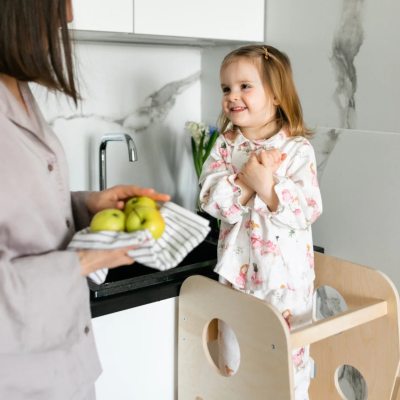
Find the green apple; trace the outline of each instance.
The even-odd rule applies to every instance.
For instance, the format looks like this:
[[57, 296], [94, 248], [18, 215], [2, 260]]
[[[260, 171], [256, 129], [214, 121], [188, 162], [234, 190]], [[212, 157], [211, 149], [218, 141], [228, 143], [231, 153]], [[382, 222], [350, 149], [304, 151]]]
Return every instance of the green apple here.
[[163, 218], [160, 212], [156, 209], [147, 207], [148, 208], [135, 208], [129, 215], [126, 221], [126, 231], [129, 232], [135, 232], [133, 231], [148, 229], [156, 240], [161, 237], [165, 229], [165, 223]]
[[157, 203], [152, 199], [148, 197], [134, 197], [127, 201], [125, 205], [124, 211], [127, 217], [128, 217], [132, 210], [134, 209], [146, 207], [156, 209], [158, 208]]
[[95, 214], [91, 222], [90, 227], [90, 232], [107, 231], [124, 231], [125, 229], [126, 215], [121, 210], [115, 209], [105, 209]]

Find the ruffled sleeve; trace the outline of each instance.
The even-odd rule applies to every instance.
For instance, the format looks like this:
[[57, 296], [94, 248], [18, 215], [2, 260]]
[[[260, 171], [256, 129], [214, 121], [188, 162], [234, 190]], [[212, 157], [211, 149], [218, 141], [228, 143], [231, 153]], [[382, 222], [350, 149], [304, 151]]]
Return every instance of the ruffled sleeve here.
[[241, 188], [235, 182], [237, 174], [231, 174], [228, 167], [230, 164], [230, 154], [224, 136], [220, 135], [213, 147], [208, 158], [204, 164], [200, 178], [201, 189], [200, 196], [200, 200], [202, 209], [212, 216], [230, 224], [234, 224], [241, 220], [244, 214], [248, 213], [249, 208], [241, 204], [239, 200], [242, 194]]
[[300, 143], [293, 157], [288, 166], [286, 176], [276, 175], [274, 178], [276, 183], [275, 190], [279, 200], [279, 204], [276, 212], [271, 212], [258, 195], [255, 196], [254, 206], [254, 210], [261, 215], [270, 219], [272, 223], [279, 227], [288, 228], [295, 230], [305, 230], [322, 214], [322, 201], [316, 173], [316, 163], [314, 151], [312, 147], [306, 139]]

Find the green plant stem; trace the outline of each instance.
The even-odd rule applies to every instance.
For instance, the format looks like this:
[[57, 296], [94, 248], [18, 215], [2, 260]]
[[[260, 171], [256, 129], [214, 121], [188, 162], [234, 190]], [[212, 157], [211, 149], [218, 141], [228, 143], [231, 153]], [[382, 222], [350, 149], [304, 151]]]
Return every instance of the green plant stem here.
[[193, 159], [196, 171], [198, 178], [200, 178], [201, 173], [201, 169], [198, 160], [198, 156], [195, 142], [192, 136], [191, 139], [192, 149]]
[[204, 142], [206, 134], [206, 132], [204, 131], [202, 131], [202, 137], [200, 141], [198, 153], [198, 162], [201, 169], [202, 167], [204, 162], [203, 160]]
[[209, 142], [206, 148], [206, 151], [204, 156], [204, 160], [207, 160], [213, 147], [219, 135], [219, 133], [218, 131], [214, 131], [210, 138]]

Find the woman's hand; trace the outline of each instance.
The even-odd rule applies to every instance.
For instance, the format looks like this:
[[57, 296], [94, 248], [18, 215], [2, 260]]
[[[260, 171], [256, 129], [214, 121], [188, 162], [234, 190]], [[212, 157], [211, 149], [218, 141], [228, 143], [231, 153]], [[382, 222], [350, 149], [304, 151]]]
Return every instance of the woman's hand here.
[[94, 192], [90, 194], [86, 200], [86, 204], [89, 211], [94, 214], [105, 209], [114, 208], [122, 210], [125, 204], [125, 201], [133, 197], [140, 196], [144, 196], [149, 197], [157, 201], [165, 202], [170, 200], [170, 195], [162, 194], [156, 192], [152, 189], [141, 188], [133, 185], [119, 185], [100, 192]]
[[135, 262], [133, 259], [127, 255], [127, 252], [134, 249], [139, 246], [131, 246], [122, 249], [112, 250], [81, 250], [77, 251], [79, 259], [81, 264], [83, 276], [87, 276], [91, 273], [97, 270], [105, 268], [109, 268], [109, 269], [124, 265], [129, 265]]

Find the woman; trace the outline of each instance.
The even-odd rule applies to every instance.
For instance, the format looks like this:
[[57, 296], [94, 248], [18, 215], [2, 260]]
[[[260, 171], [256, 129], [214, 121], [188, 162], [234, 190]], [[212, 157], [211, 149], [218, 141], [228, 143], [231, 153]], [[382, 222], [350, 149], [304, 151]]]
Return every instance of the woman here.
[[73, 19], [71, 0], [0, 0], [0, 261], [0, 399], [15, 400], [72, 400], [95, 399], [94, 383], [101, 371], [92, 332], [88, 289], [85, 276], [98, 269], [130, 264], [134, 261], [126, 254], [129, 248], [113, 251], [65, 251], [66, 247], [76, 230], [88, 226], [91, 215], [105, 208], [123, 208], [125, 200], [133, 196], [149, 196], [158, 201], [168, 201], [169, 196], [133, 186], [120, 186], [100, 192], [70, 192], [66, 159], [59, 140], [44, 120], [26, 82], [36, 82], [70, 96], [77, 103], [79, 98], [74, 81], [73, 66], [67, 24]]

